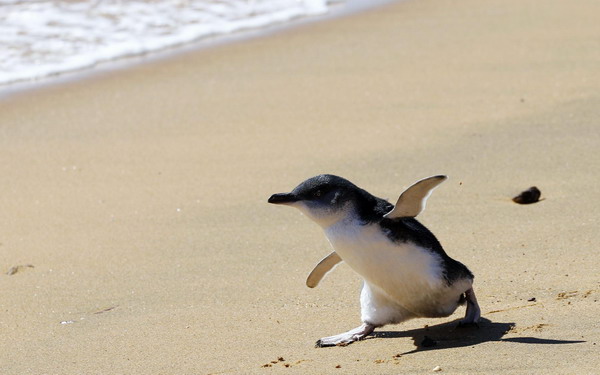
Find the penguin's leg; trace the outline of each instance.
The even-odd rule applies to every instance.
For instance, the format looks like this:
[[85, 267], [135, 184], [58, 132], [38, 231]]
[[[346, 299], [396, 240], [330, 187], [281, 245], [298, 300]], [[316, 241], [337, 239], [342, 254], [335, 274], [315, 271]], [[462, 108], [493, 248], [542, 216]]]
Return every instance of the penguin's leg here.
[[461, 325], [468, 324], [477, 324], [481, 313], [473, 288], [469, 288], [465, 293], [466, 301], [467, 305], [466, 309], [465, 318], [459, 322]]
[[361, 304], [361, 315], [362, 325], [347, 332], [337, 335], [323, 338], [317, 341], [316, 347], [336, 346], [345, 346], [355, 341], [361, 340], [373, 332], [375, 328], [394, 323], [399, 323], [412, 317], [413, 315], [396, 304], [390, 301], [386, 294], [379, 289], [370, 285], [369, 283], [365, 281], [362, 288], [360, 300]]

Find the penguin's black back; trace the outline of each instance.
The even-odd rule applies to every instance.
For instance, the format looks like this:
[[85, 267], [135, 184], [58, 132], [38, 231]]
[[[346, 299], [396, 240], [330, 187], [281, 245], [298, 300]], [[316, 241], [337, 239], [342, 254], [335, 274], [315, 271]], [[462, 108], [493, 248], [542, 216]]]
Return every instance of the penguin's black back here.
[[473, 279], [474, 277], [470, 270], [464, 265], [448, 256], [434, 234], [430, 231], [422, 224], [414, 218], [400, 218], [388, 219], [383, 216], [392, 210], [394, 206], [385, 200], [374, 196], [362, 189], [358, 188], [359, 190], [358, 196], [356, 201], [358, 214], [361, 220], [364, 224], [371, 224], [378, 223], [390, 240], [397, 243], [402, 243], [411, 242], [421, 247], [429, 250], [441, 256], [444, 272], [443, 276], [449, 286], [457, 280], [466, 278]]
[[393, 242], [401, 243], [412, 242], [423, 248], [428, 249], [441, 257], [444, 271], [444, 278], [449, 286], [457, 280], [466, 278], [473, 279], [474, 277], [470, 270], [461, 263], [448, 256], [435, 236], [427, 228], [414, 218], [403, 218], [389, 219], [383, 218], [379, 223], [384, 232]]

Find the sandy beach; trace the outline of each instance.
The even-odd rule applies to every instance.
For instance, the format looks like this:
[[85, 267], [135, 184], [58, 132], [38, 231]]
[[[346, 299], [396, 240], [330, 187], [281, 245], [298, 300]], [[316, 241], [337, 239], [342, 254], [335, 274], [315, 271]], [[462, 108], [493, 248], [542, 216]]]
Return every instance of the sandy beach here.
[[[596, 374], [600, 372], [600, 238], [598, 213], [600, 209], [600, 34], [598, 1], [470, 0], [410, 0], [323, 22], [305, 24], [266, 36], [195, 51], [71, 82], [16, 94], [0, 101], [0, 374], [426, 374], [439, 365], [442, 374]], [[270, 194], [288, 191], [306, 178], [322, 173], [342, 175], [375, 195], [394, 201], [402, 190], [416, 180], [437, 173], [451, 178], [436, 190], [419, 220], [433, 231], [449, 254], [472, 269], [483, 318], [479, 328], [455, 329], [465, 308], [444, 319], [419, 319], [378, 329], [373, 337], [346, 347], [314, 348], [315, 340], [358, 326], [360, 279], [347, 265], [341, 265], [315, 289], [305, 287], [306, 275], [331, 248], [320, 228], [293, 209], [268, 205]], [[534, 184], [541, 190], [543, 201], [529, 205], [514, 204], [510, 198]], [[433, 347], [421, 346], [425, 335], [437, 343]]]

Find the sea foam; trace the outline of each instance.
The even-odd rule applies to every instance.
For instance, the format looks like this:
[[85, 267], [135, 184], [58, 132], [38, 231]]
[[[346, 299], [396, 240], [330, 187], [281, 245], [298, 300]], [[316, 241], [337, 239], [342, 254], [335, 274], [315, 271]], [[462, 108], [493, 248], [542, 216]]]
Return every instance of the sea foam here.
[[57, 1], [0, 0], [0, 85], [22, 81], [31, 81], [61, 73], [93, 67], [99, 63], [156, 51], [242, 30], [262, 28], [301, 17], [323, 14], [328, 10], [328, 0], [165, 0], [127, 1], [123, 0]]

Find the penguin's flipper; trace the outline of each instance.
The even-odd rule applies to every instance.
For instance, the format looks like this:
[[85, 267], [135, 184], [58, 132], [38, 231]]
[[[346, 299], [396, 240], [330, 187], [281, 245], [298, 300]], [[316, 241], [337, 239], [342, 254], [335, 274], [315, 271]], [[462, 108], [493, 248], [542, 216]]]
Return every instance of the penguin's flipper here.
[[306, 281], [306, 285], [310, 288], [315, 288], [318, 284], [327, 273], [333, 269], [336, 265], [342, 261], [341, 257], [334, 251], [321, 260], [315, 267], [309, 275]]
[[436, 175], [418, 181], [405, 190], [400, 196], [393, 210], [383, 216], [390, 219], [405, 217], [415, 217], [423, 211], [426, 205], [426, 201], [434, 188], [435, 188], [448, 178], [444, 175]]

